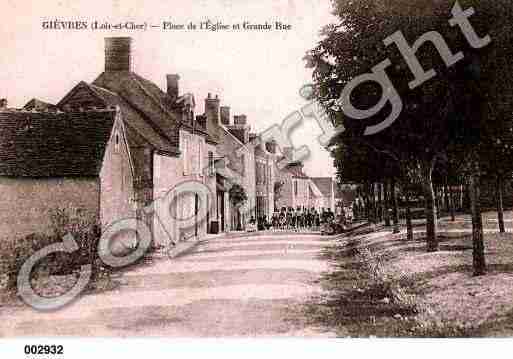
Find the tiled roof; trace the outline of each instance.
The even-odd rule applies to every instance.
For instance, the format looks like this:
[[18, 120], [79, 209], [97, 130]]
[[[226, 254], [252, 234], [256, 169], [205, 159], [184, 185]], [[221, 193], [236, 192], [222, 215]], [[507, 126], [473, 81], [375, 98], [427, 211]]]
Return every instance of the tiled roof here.
[[[137, 133], [137, 136], [130, 136], [130, 141], [139, 138], [157, 150], [164, 153], [174, 154], [178, 154], [178, 148], [171, 143], [167, 137], [159, 133], [158, 129], [152, 122], [145, 119], [145, 115], [135, 109], [125, 100], [117, 94], [104, 88], [94, 85], [86, 83], [82, 81], [69, 92], [68, 95], [59, 102], [59, 107], [62, 107], [75, 92], [85, 89], [102, 102], [105, 107], [114, 107], [118, 106], [122, 115], [124, 123], [127, 128], [129, 133]], [[139, 145], [139, 143], [132, 143], [129, 145]]]
[[0, 112], [0, 175], [13, 177], [97, 177], [101, 169], [104, 153], [111, 134], [115, 119], [115, 111], [109, 110], [70, 113], [28, 112], [23, 111], [15, 112]]
[[113, 92], [124, 100], [130, 107], [141, 115], [159, 135], [166, 138], [172, 146], [179, 148], [179, 118], [173, 113], [167, 100], [166, 94], [157, 86], [151, 82], [134, 73], [130, 72], [117, 71], [115, 72], [103, 72], [92, 84]]
[[33, 98], [33, 99], [26, 103], [23, 107], [24, 110], [31, 111], [33, 110], [38, 111], [57, 111], [57, 106], [40, 100], [36, 98]]
[[122, 98], [114, 93], [98, 86], [90, 85], [95, 92], [106, 102], [107, 106], [119, 106], [125, 125], [134, 130], [148, 143], [158, 151], [174, 155], [178, 153], [178, 146], [175, 144], [170, 142], [168, 138], [161, 134], [153, 124], [153, 122], [145, 120], [145, 115], [137, 111]]

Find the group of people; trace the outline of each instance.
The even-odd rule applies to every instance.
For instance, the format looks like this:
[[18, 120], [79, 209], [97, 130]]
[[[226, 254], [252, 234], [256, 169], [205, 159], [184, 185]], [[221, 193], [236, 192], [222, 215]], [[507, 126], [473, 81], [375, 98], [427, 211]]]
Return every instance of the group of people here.
[[291, 207], [282, 207], [280, 211], [275, 211], [269, 221], [264, 215], [255, 219], [255, 217], [251, 217], [247, 231], [266, 230], [271, 230], [297, 231], [323, 231], [323, 227], [330, 226], [335, 222], [335, 213], [329, 208], [322, 208], [320, 212], [313, 207], [311, 208], [299, 207], [295, 209]]
[[295, 209], [291, 207], [288, 208], [284, 207], [279, 211], [275, 211], [271, 219], [271, 227], [275, 230], [311, 231], [319, 231], [322, 224], [334, 221], [335, 217], [334, 213], [329, 208], [325, 209], [323, 208], [320, 213], [314, 208], [299, 207]]

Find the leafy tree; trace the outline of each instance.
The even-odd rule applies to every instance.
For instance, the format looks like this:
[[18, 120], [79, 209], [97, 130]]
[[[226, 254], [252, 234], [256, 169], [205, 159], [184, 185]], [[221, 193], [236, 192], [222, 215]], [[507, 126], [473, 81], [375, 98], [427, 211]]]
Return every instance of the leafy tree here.
[[[449, 162], [453, 155], [466, 165], [473, 177], [473, 188], [478, 190], [481, 156], [488, 145], [485, 141], [481, 142], [480, 131], [491, 119], [501, 121], [489, 109], [500, 109], [506, 114], [511, 101], [511, 66], [508, 62], [511, 57], [511, 31], [506, 30], [512, 21], [513, 2], [502, 0], [492, 2], [481, 0], [460, 1], [462, 9], [475, 8], [475, 13], [470, 20], [477, 34], [483, 38], [488, 33], [494, 41], [487, 47], [474, 50], [458, 27], [450, 27], [451, 10], [456, 2], [428, 0], [337, 0], [332, 2], [339, 23], [327, 25], [322, 31], [323, 39], [306, 56], [309, 66], [314, 68], [315, 95], [336, 125], [342, 125], [347, 129], [336, 141], [336, 146], [345, 146], [356, 141], [364, 142], [378, 153], [386, 155], [397, 163], [401, 178], [422, 186], [426, 204], [427, 230], [427, 247], [430, 252], [438, 249], [437, 234], [436, 200], [433, 185], [433, 174], [438, 163]], [[388, 57], [393, 65], [386, 68], [386, 72], [401, 98], [403, 106], [399, 116], [390, 127], [375, 134], [364, 136], [365, 128], [383, 121], [393, 109], [390, 105], [369, 119], [354, 119], [345, 115], [339, 101], [342, 90], [352, 79], [364, 73], [370, 73], [372, 68]], [[448, 67], [435, 46], [425, 44], [415, 53], [424, 70], [435, 69], [437, 76], [410, 90], [412, 74], [407, 63], [396, 47], [384, 45], [383, 38], [399, 30], [403, 33], [407, 42], [411, 44], [422, 35], [434, 30], [442, 35], [452, 53], [463, 51], [464, 58]], [[351, 95], [351, 104], [358, 109], [372, 108], [382, 97], [381, 87], [374, 83], [365, 83], [355, 89]], [[474, 234], [475, 240], [482, 242], [482, 229], [476, 228], [481, 235]], [[472, 208], [479, 211], [479, 205], [474, 202]], [[506, 67], [497, 69], [498, 61]], [[477, 245], [475, 251], [481, 251], [482, 245]], [[480, 219], [481, 213], [472, 216]]]

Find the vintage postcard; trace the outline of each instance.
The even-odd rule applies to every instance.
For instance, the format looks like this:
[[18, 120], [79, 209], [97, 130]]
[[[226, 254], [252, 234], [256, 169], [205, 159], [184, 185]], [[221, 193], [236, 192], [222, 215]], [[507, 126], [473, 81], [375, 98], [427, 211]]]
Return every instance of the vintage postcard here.
[[[309, 337], [349, 345], [357, 338], [452, 338], [513, 337], [513, 2], [509, 0], [211, 0], [154, 0], [22, 1], [2, 0], [0, 21], [0, 353], [9, 358], [78, 358], [85, 339], [108, 338], [103, 347], [159, 357], [181, 339], [236, 338], [294, 338], [296, 351]], [[103, 344], [90, 342], [91, 352]], [[94, 351], [102, 356], [121, 352]]]

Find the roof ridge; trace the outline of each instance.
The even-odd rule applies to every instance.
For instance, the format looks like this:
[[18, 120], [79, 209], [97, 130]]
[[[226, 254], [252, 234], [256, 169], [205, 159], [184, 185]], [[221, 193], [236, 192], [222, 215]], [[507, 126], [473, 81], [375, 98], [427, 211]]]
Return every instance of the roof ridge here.
[[169, 111], [162, 105], [161, 101], [155, 98], [151, 92], [146, 89], [143, 84], [142, 84], [137, 77], [140, 76], [134, 73], [130, 73], [130, 75], [139, 87], [147, 96], [151, 98], [154, 103], [165, 113], [169, 115], [175, 120], [179, 123], [181, 123], [180, 119], [174, 118], [176, 117], [173, 113]]
[[246, 145], [241, 141], [226, 128], [227, 127], [221, 124], [218, 124], [219, 128], [220, 127], [234, 139], [238, 142], [238, 144], [242, 145], [245, 149], [248, 149], [247, 145]]
[[[132, 109], [138, 113], [152, 129], [154, 131], [160, 136], [162, 137], [171, 143], [173, 143], [171, 138], [157, 125], [136, 105], [133, 103], [128, 99], [121, 95], [117, 95], [130, 106], [132, 107]], [[177, 146], [172, 146], [175, 147]]]
[[100, 90], [104, 91], [110, 94], [115, 96], [119, 96], [120, 95], [103, 87], [92, 84], [94, 83], [87, 84], [89, 83], [85, 83], [88, 85], [95, 91], [99, 89]]

